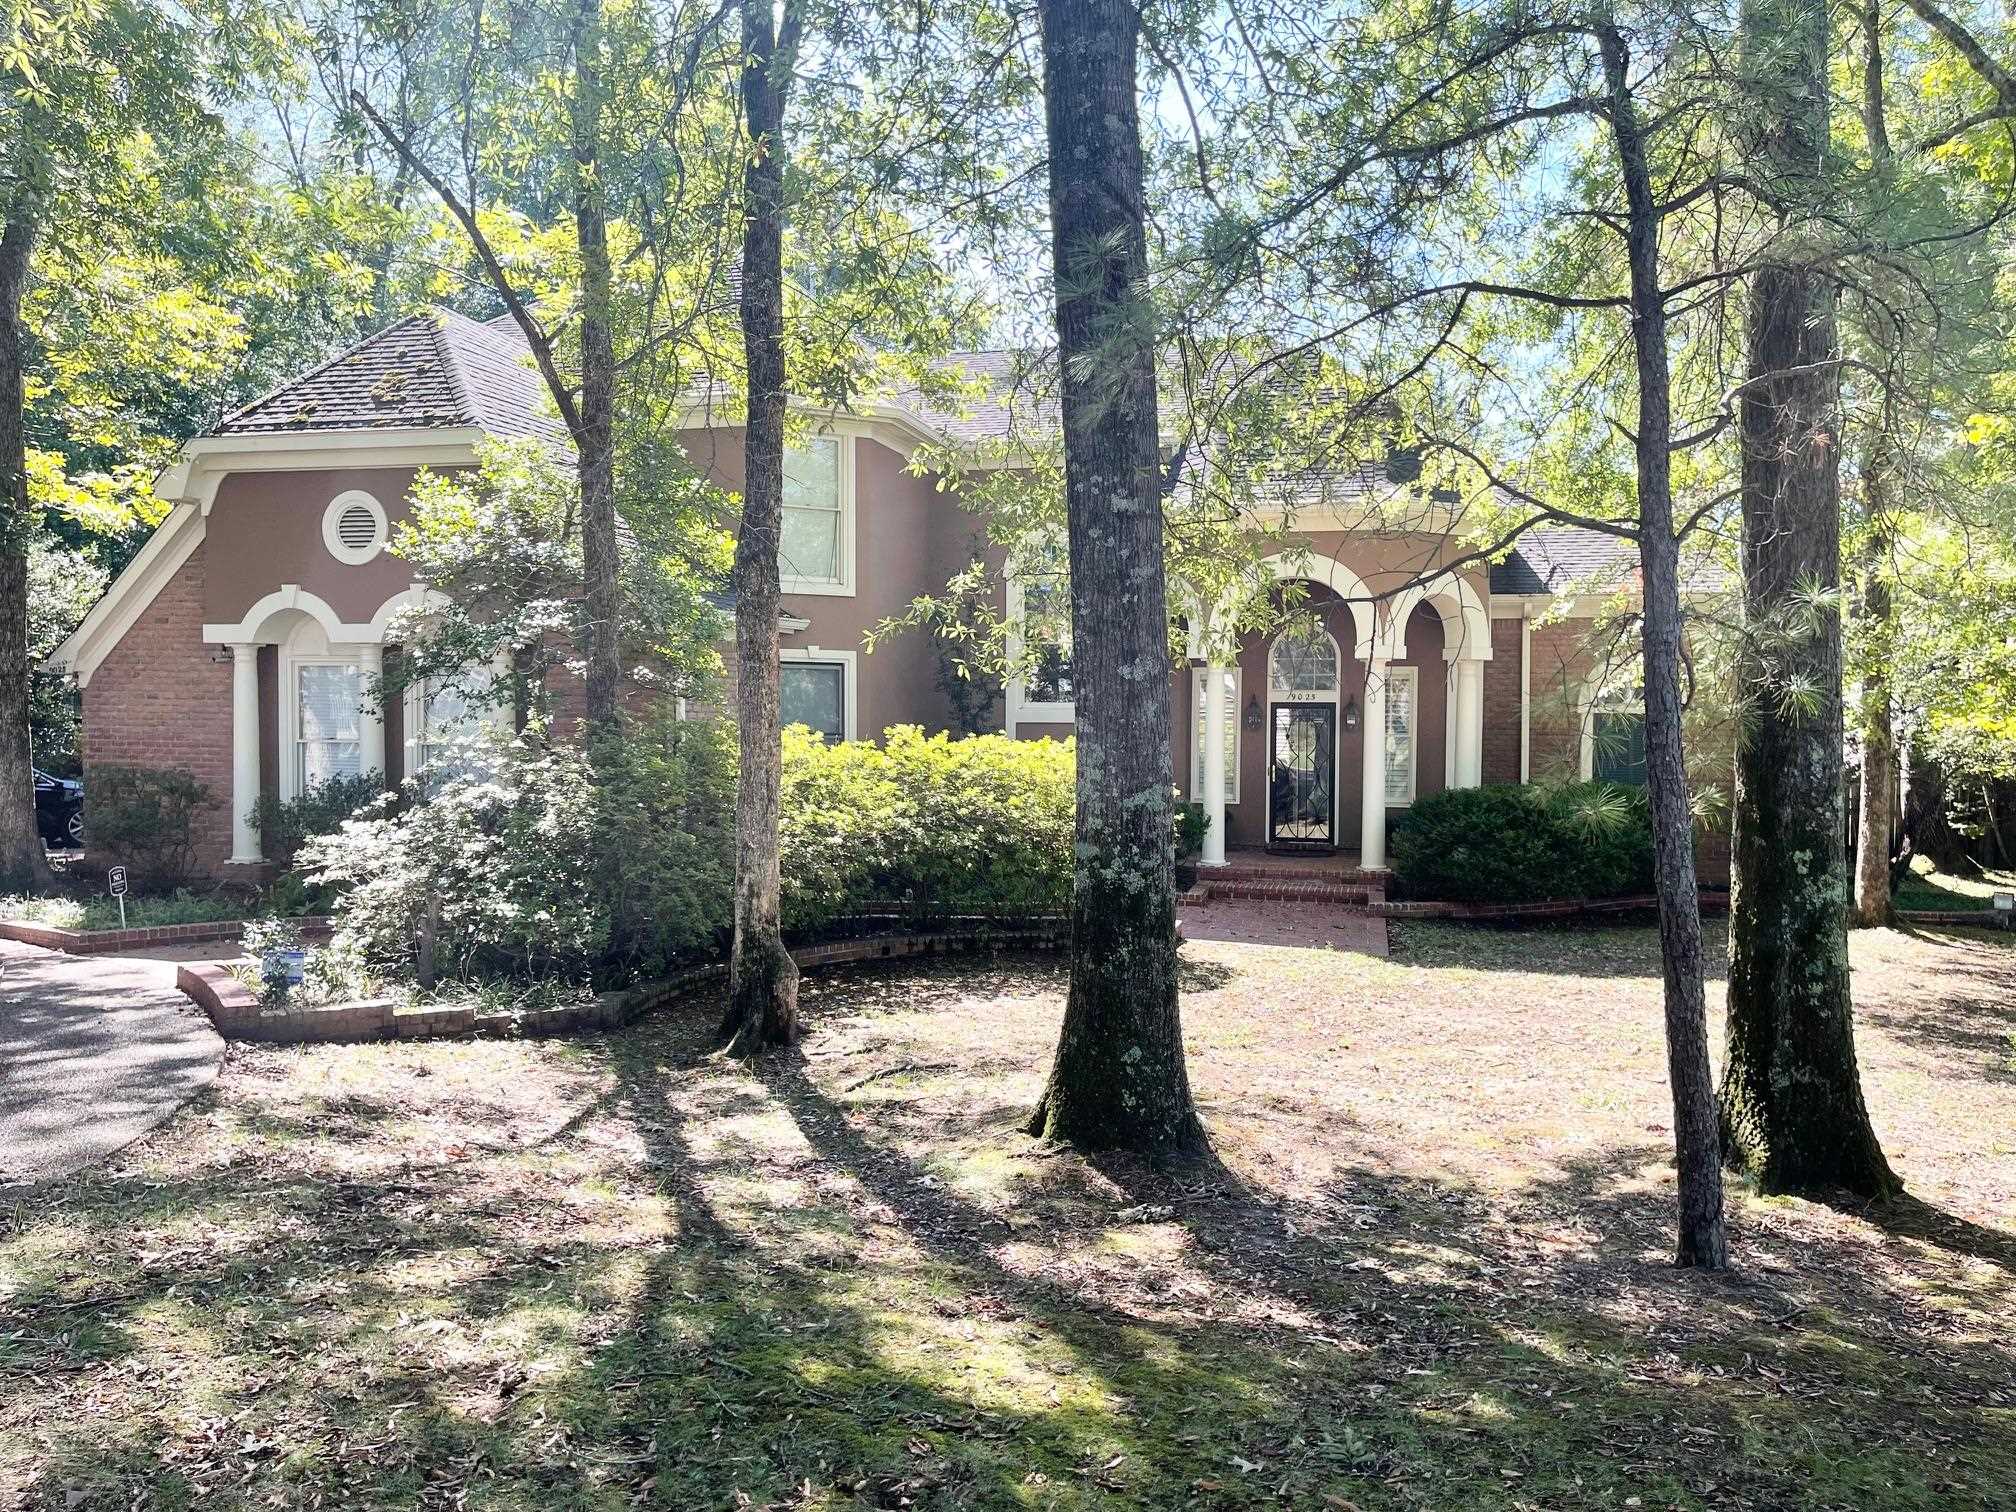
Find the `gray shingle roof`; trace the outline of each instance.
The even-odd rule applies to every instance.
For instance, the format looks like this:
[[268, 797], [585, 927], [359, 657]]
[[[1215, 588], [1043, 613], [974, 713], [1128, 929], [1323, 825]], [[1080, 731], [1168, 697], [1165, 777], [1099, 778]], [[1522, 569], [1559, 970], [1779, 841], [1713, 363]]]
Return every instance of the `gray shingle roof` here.
[[1566, 525], [1537, 527], [1522, 534], [1506, 559], [1490, 567], [1490, 586], [1493, 593], [1532, 595], [1557, 593], [1572, 584], [1589, 586], [1600, 590], [1612, 588], [1637, 567], [1637, 551], [1631, 541], [1599, 531]]
[[266, 434], [326, 430], [479, 427], [494, 435], [566, 442], [566, 431], [551, 410], [543, 382], [530, 364], [529, 351], [516, 326], [479, 323], [447, 309], [432, 309], [404, 318], [229, 417], [217, 426], [215, 434]]

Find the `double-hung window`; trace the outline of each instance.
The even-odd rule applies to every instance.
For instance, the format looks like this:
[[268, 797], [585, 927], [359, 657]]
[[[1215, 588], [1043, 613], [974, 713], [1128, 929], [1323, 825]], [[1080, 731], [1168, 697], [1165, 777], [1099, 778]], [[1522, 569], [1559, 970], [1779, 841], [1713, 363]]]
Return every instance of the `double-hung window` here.
[[295, 790], [296, 794], [331, 778], [362, 774], [364, 674], [358, 663], [331, 661], [303, 661], [295, 664], [293, 735]]
[[1025, 550], [1011, 565], [1007, 591], [1009, 616], [1008, 655], [1017, 664], [1008, 681], [1007, 699], [1010, 722], [1071, 722], [1075, 716], [1071, 637], [1071, 610], [1067, 557], [1060, 545]]
[[801, 445], [788, 448], [784, 457], [780, 572], [784, 591], [835, 594], [852, 593], [851, 493], [845, 473], [850, 454], [842, 437], [813, 437]]
[[1643, 689], [1632, 686], [1600, 691], [1592, 701], [1585, 721], [1584, 752], [1585, 775], [1591, 780], [1627, 786], [1644, 786], [1648, 780]]
[[405, 704], [407, 775], [431, 774], [437, 777], [451, 775], [458, 769], [451, 765], [460, 743], [476, 733], [483, 723], [483, 710], [472, 706], [467, 696], [457, 687], [422, 682], [409, 687]]

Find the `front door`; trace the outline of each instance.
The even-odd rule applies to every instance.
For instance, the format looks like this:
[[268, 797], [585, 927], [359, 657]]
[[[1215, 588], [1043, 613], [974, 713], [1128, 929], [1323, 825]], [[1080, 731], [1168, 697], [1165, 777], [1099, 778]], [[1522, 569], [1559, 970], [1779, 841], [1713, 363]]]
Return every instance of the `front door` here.
[[1272, 706], [1272, 756], [1270, 777], [1269, 838], [1273, 843], [1330, 847], [1335, 845], [1336, 706], [1326, 703], [1278, 703]]

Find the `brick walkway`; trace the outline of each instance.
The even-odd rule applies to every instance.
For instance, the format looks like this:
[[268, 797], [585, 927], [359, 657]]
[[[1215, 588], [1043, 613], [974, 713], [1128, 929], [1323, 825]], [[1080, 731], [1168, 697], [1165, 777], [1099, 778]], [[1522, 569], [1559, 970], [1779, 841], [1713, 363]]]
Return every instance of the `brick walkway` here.
[[1387, 920], [1379, 917], [1333, 910], [1314, 903], [1282, 900], [1222, 898], [1201, 904], [1179, 905], [1179, 926], [1186, 939], [1351, 951], [1383, 958], [1388, 954]]

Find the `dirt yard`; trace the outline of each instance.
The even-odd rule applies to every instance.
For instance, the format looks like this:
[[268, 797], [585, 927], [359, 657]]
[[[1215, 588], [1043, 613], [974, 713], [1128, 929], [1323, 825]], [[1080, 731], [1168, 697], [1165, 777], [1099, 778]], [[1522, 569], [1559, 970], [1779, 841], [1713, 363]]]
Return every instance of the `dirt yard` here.
[[708, 1003], [602, 1040], [234, 1050], [215, 1089], [110, 1166], [25, 1201], [0, 1235], [0, 1508], [1615, 1508], [1983, 1508], [2016, 1503], [2016, 947], [1988, 936], [1879, 934], [1856, 940], [1862, 1055], [1877, 1128], [1913, 1197], [1876, 1212], [1730, 1194], [1736, 1270], [1710, 1279], [1669, 1268], [1670, 1145], [1653, 933], [1644, 927], [1517, 933], [1413, 925], [1394, 930], [1391, 960], [1227, 941], [1185, 947], [1191, 1069], [1219, 1160], [1166, 1174], [1039, 1149], [1016, 1130], [1044, 1072], [1062, 1004], [1057, 962], [1018, 958], [808, 980], [809, 1041], [754, 1073], [707, 1058]]

